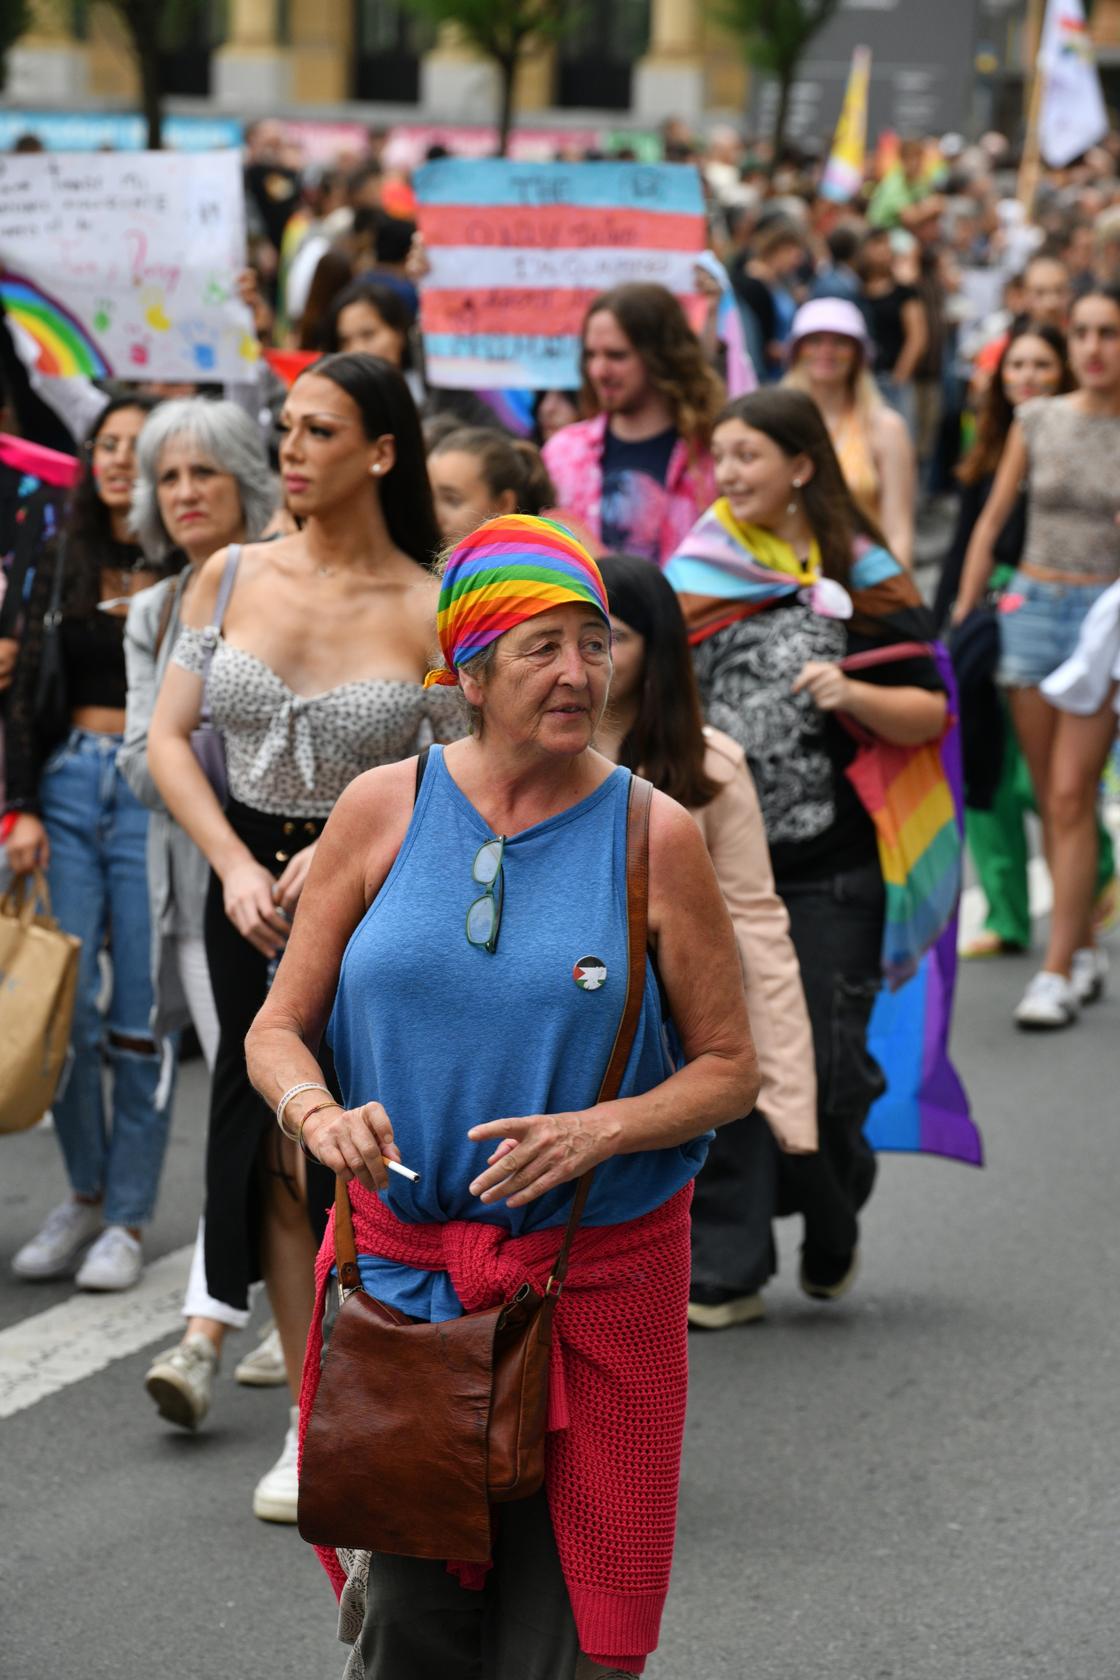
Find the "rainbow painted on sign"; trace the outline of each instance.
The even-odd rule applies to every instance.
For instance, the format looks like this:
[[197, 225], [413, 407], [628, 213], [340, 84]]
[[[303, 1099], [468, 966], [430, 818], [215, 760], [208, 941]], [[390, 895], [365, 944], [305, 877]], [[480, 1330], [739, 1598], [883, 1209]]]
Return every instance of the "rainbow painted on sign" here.
[[38, 370], [43, 374], [51, 376], [101, 378], [111, 373], [111, 369], [96, 344], [82, 325], [62, 304], [24, 277], [11, 273], [0, 274], [0, 294], [8, 317], [27, 332], [39, 348]]

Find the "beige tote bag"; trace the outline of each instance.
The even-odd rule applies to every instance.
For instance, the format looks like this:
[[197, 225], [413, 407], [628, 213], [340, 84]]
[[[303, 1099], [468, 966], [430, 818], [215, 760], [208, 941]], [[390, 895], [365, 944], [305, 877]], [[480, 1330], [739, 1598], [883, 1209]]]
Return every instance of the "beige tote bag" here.
[[39, 870], [16, 878], [0, 902], [0, 1134], [31, 1128], [51, 1106], [66, 1064], [77, 983], [81, 940], [62, 931], [50, 912], [49, 890], [44, 875]]

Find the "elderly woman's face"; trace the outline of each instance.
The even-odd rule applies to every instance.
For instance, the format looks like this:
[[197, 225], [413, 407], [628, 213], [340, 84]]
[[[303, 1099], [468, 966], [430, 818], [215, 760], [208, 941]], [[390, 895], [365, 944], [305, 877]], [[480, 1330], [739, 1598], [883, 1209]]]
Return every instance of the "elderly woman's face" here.
[[155, 483], [160, 517], [171, 542], [199, 562], [244, 534], [244, 522], [237, 480], [213, 460], [188, 435], [171, 438], [161, 450]]
[[598, 612], [579, 604], [568, 604], [540, 614], [503, 635], [497, 643], [494, 661], [481, 685], [464, 672], [461, 682], [468, 701], [483, 708], [485, 733], [501, 734], [510, 745], [536, 747], [556, 754], [575, 755], [587, 749], [606, 705], [611, 671], [610, 630]]

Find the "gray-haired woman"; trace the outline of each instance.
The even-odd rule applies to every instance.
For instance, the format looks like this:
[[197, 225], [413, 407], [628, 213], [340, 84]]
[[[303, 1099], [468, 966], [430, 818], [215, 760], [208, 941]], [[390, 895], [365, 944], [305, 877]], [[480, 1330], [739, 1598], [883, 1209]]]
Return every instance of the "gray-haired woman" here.
[[[277, 497], [260, 431], [244, 411], [232, 402], [190, 398], [163, 403], [147, 421], [138, 439], [132, 522], [146, 553], [166, 565], [180, 554], [183, 569], [133, 598], [127, 621], [125, 643], [128, 689], [125, 738], [120, 758], [122, 772], [138, 799], [149, 808], [148, 871], [153, 943], [154, 1026], [163, 1035], [193, 1022], [207, 1065], [212, 1068], [218, 1041], [218, 1021], [210, 985], [202, 930], [210, 866], [186, 833], [168, 813], [147, 768], [147, 734], [155, 699], [178, 634], [183, 606], [206, 558], [229, 543], [257, 540], [272, 514]], [[145, 1383], [164, 1418], [195, 1429], [209, 1409], [213, 1376], [226, 1331], [246, 1326], [248, 1311], [215, 1298], [206, 1287], [201, 1222], [184, 1305], [187, 1328], [181, 1344], [156, 1357]]]

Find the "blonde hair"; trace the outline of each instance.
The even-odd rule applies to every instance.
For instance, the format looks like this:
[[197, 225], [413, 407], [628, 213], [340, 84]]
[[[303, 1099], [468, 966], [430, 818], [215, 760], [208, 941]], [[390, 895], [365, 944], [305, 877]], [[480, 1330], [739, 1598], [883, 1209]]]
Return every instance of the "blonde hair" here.
[[[884, 400], [866, 364], [865, 358], [858, 342], [852, 339], [856, 352], [856, 358], [848, 382], [848, 392], [861, 424], [868, 424], [875, 412], [884, 406]], [[791, 365], [781, 382], [785, 386], [799, 390], [812, 397], [812, 386], [807, 371], [799, 362], [796, 347]]]

